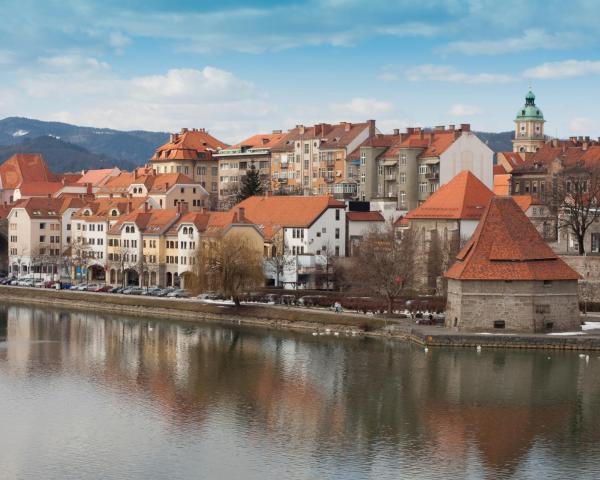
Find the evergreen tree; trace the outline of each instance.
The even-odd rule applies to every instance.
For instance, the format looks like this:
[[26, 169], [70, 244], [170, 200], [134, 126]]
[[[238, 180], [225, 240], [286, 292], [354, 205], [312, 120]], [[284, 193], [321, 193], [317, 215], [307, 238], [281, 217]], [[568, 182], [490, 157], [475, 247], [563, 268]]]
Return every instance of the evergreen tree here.
[[260, 177], [259, 171], [258, 171], [255, 166], [253, 162], [249, 168], [246, 172], [244, 176], [242, 176], [240, 182], [238, 198], [238, 202], [242, 201], [252, 196], [261, 195], [263, 192], [263, 183]]

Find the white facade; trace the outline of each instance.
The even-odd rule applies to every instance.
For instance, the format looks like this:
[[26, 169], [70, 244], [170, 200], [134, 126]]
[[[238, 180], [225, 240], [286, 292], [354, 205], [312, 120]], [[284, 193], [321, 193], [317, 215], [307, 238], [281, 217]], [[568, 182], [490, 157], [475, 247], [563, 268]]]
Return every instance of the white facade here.
[[493, 151], [472, 132], [463, 132], [453, 143], [449, 148], [440, 155], [440, 185], [446, 184], [459, 173], [464, 170], [469, 170], [485, 184], [488, 188], [493, 189]]

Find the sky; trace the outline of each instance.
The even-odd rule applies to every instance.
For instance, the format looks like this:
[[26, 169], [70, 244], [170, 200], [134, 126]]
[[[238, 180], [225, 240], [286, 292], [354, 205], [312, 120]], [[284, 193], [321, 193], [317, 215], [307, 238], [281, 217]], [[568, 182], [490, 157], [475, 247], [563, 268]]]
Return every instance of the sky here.
[[382, 133], [397, 128], [469, 123], [478, 131], [509, 131], [530, 84], [547, 121], [546, 133], [553, 136], [585, 135], [600, 137], [600, 6], [596, 0], [477, 0], [325, 0], [269, 1], [55, 0], [2, 0], [0, 28], [0, 117], [19, 116], [116, 129], [177, 131], [182, 127], [203, 127], [225, 142], [235, 142], [255, 133], [321, 122], [364, 121], [373, 117]]

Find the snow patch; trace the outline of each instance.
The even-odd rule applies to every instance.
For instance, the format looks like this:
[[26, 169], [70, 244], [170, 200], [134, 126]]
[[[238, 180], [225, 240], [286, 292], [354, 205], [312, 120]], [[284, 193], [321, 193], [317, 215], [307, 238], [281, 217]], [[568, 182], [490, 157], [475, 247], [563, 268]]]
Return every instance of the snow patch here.
[[546, 335], [555, 336], [568, 336], [583, 335], [586, 333], [582, 331], [578, 332], [557, 332], [549, 333]]
[[19, 137], [24, 136], [30, 133], [29, 132], [29, 131], [24, 130], [20, 129], [16, 131], [11, 135], [14, 137]]
[[582, 325], [582, 330], [589, 330], [600, 329], [600, 322], [592, 322], [586, 321], [584, 325]]

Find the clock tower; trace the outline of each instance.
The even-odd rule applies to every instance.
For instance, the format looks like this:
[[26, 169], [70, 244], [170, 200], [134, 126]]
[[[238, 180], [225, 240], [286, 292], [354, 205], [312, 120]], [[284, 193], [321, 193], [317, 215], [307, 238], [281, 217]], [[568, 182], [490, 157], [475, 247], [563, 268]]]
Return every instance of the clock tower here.
[[513, 151], [524, 153], [537, 151], [545, 143], [544, 126], [545, 121], [541, 110], [536, 106], [534, 93], [530, 89], [525, 98], [525, 104], [517, 113], [515, 120], [515, 137], [513, 141]]

